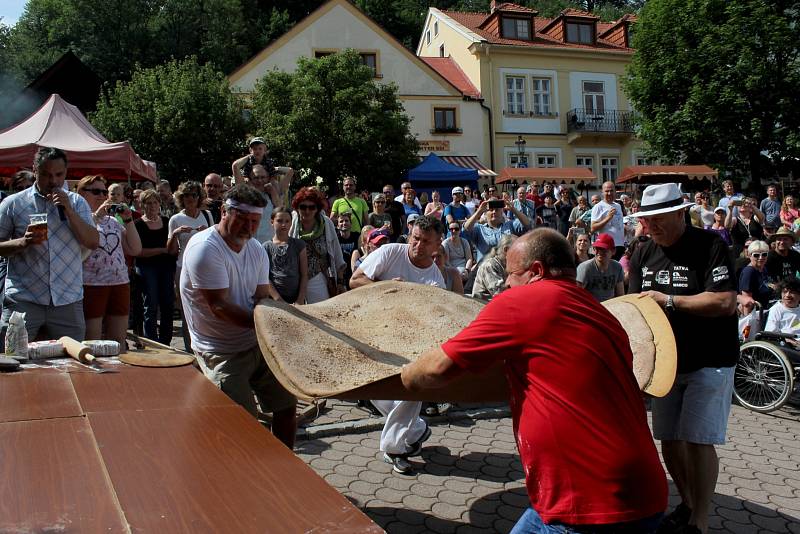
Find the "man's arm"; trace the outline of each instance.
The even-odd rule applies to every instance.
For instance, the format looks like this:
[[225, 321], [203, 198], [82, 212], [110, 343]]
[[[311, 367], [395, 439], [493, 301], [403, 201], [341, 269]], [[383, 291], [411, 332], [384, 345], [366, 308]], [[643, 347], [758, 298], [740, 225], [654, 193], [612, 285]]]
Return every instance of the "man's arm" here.
[[401, 379], [405, 388], [411, 391], [416, 391], [443, 387], [465, 371], [448, 357], [441, 347], [436, 347], [425, 352], [413, 362], [404, 366], [401, 372]]
[[520, 210], [515, 207], [513, 203], [506, 202], [506, 206], [508, 210], [509, 208], [515, 216], [520, 222], [523, 226], [525, 230], [531, 227], [531, 222], [529, 218]]
[[[705, 317], [723, 317], [732, 315], [735, 313], [737, 302], [737, 296], [735, 291], [731, 291], [713, 292], [707, 291], [696, 295], [689, 295], [683, 296], [679, 295], [673, 296], [673, 304], [676, 310], [689, 314]], [[645, 291], [640, 294], [642, 297], [647, 296], [652, 297], [662, 308], [666, 305], [667, 295], [657, 291]]]
[[245, 163], [249, 157], [248, 155], [234, 161], [232, 164], [232, 176], [234, 181], [234, 185], [238, 185], [238, 184], [243, 182], [244, 178], [241, 171]]
[[[68, 195], [66, 191], [59, 189], [52, 192], [52, 202], [58, 207], [62, 207], [72, 232], [79, 244], [85, 248], [92, 250], [96, 249], [99, 245], [99, 233], [95, 226], [86, 222], [81, 216], [73, 207]], [[86, 204], [86, 208], [89, 213], [89, 218], [91, 218], [91, 213], [88, 208], [88, 204]], [[85, 203], [85, 199], [81, 198], [81, 202]]]
[[614, 297], [615, 296], [616, 297], [621, 296], [625, 294], [624, 289], [624, 280], [619, 282], [615, 285]]
[[599, 232], [613, 219], [616, 213], [616, 208], [612, 207], [606, 214], [603, 218], [597, 220], [591, 219], [591, 229], [592, 233]]
[[[229, 288], [221, 289], [200, 289], [199, 291], [208, 304], [211, 313], [216, 317], [231, 324], [244, 328], [255, 328], [253, 312], [232, 303], [229, 299]], [[255, 295], [256, 302], [262, 298], [266, 298], [269, 294], [268, 289], [270, 284], [258, 285]]]
[[363, 270], [359, 267], [352, 275], [350, 281], [350, 288], [355, 289], [359, 287], [365, 286], [374, 282], [375, 281], [367, 277]]
[[488, 201], [483, 201], [470, 217], [466, 220], [463, 226], [463, 232], [470, 232], [473, 227], [485, 212], [488, 208]]

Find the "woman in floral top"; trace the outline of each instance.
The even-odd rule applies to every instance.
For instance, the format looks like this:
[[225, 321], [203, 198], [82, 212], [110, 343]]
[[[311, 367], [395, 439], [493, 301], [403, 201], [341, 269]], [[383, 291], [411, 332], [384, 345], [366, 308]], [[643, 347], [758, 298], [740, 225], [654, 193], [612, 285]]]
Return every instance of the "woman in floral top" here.
[[[83, 268], [84, 298], [84, 313], [86, 324], [86, 339], [111, 339], [119, 342], [121, 351], [125, 353], [127, 346], [125, 342], [130, 301], [130, 291], [128, 269], [124, 255], [135, 256], [141, 252], [141, 241], [133, 222], [131, 210], [124, 204], [115, 204], [109, 200], [105, 179], [97, 174], [82, 178], [78, 184], [77, 191], [89, 203], [100, 238], [98, 248], [92, 251], [84, 261]], [[121, 217], [121, 223], [114, 216], [118, 210]], [[113, 214], [108, 210], [112, 205], [115, 209]]]

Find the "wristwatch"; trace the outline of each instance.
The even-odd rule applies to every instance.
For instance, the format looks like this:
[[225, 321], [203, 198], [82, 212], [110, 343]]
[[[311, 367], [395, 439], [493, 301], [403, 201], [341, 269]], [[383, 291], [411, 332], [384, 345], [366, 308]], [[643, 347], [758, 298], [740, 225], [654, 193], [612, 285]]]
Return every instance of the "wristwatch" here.
[[674, 299], [673, 295], [668, 295], [665, 304], [664, 308], [667, 313], [671, 313], [675, 311]]

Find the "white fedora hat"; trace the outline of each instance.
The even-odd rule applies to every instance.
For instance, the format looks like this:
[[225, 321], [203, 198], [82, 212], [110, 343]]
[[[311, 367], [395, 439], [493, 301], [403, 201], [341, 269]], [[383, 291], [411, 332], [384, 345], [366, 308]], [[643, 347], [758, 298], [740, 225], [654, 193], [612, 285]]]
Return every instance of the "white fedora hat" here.
[[646, 217], [670, 212], [686, 208], [696, 204], [693, 202], [686, 202], [678, 184], [674, 183], [649, 185], [644, 191], [641, 199], [639, 211], [629, 215], [633, 217]]

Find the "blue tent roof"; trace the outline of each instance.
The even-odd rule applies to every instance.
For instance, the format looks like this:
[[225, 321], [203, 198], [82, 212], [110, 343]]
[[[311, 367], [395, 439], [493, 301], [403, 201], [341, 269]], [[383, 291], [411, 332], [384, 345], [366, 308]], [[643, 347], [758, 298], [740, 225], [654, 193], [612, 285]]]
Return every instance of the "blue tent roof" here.
[[449, 202], [451, 198], [451, 187], [468, 185], [476, 190], [478, 186], [478, 170], [470, 169], [448, 163], [433, 153], [429, 153], [417, 167], [410, 169], [407, 173], [408, 180], [417, 193], [424, 191], [439, 190], [444, 202]]

